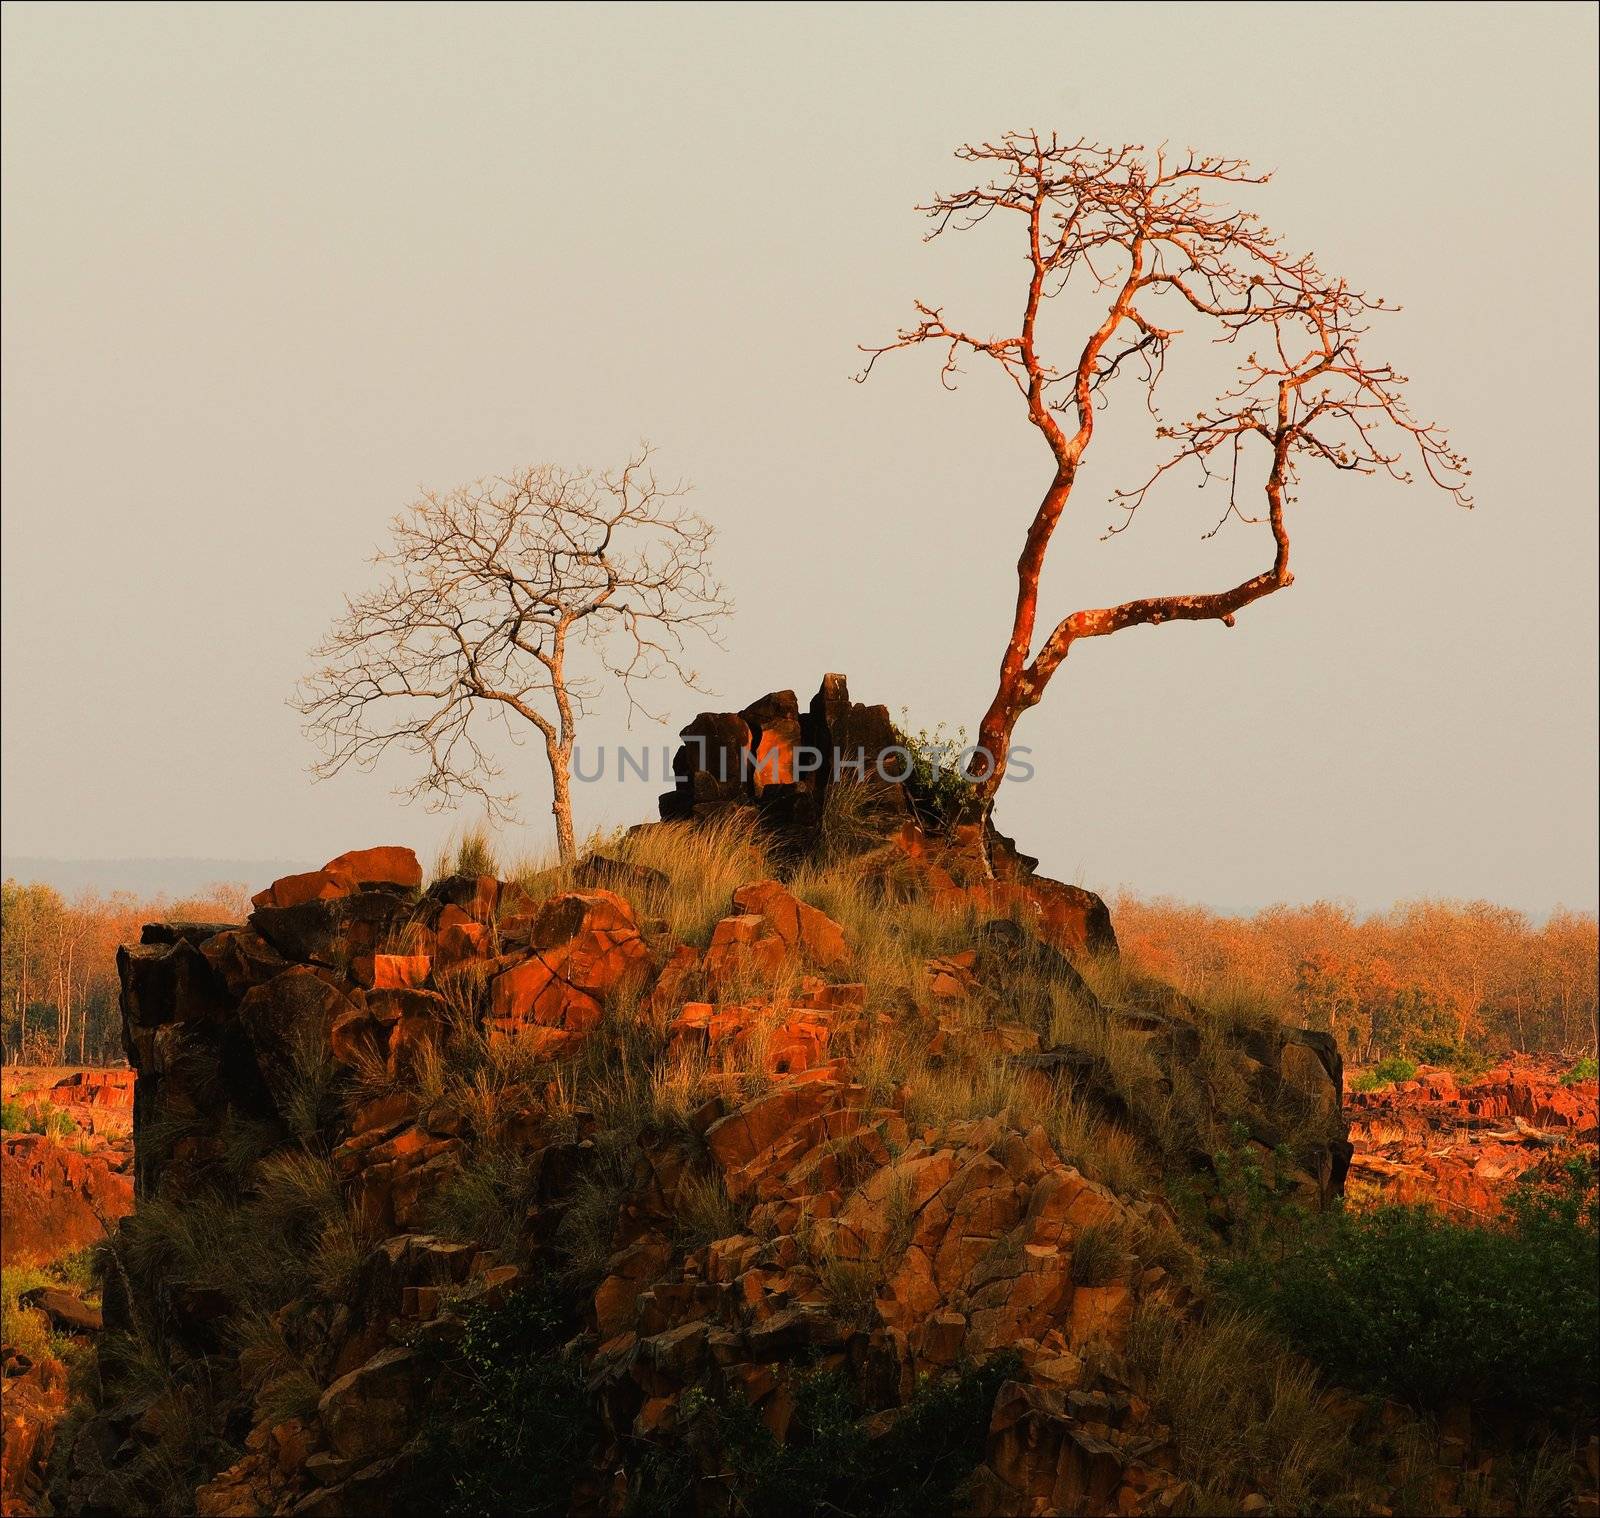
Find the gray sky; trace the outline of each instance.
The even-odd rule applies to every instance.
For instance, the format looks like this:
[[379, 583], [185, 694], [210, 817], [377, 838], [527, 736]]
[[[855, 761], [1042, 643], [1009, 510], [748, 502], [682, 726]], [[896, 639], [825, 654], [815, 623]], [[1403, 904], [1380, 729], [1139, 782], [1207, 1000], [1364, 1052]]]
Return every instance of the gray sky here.
[[[1079, 647], [1020, 731], [1038, 775], [1003, 792], [999, 822], [1059, 876], [1236, 906], [1337, 895], [1370, 906], [1421, 892], [1592, 907], [1596, 898], [1595, 29], [1591, 6], [194, 7], [10, 6], [4, 17], [4, 822], [8, 853], [325, 858], [353, 845], [408, 840], [427, 853], [463, 818], [398, 806], [403, 764], [314, 786], [289, 692], [345, 589], [365, 586], [386, 519], [417, 493], [539, 460], [608, 462], [647, 436], [721, 531], [718, 561], [739, 608], [705, 675], [724, 701], [672, 696], [673, 721], [844, 669], [857, 697], [975, 728], [1009, 621], [1014, 560], [1049, 464], [997, 374], [942, 394], [931, 353], [903, 356], [857, 387], [855, 343], [888, 335], [921, 295], [985, 319], [1015, 303], [1019, 248], [1000, 228], [924, 247], [913, 203], [960, 180], [954, 146], [1018, 126], [1243, 154], [1278, 176], [1253, 202], [1292, 241], [1406, 309], [1373, 335], [1473, 461], [1478, 509], [1468, 515], [1435, 491], [1309, 474], [1293, 517], [1296, 586], [1243, 612], [1238, 622], [1142, 629]], [[1132, 593], [1220, 588], [1270, 561], [1264, 527], [1198, 540], [1217, 513], [1185, 486], [1153, 500], [1129, 534], [1102, 544], [1106, 492], [1149, 455], [1138, 395], [1128, 389], [1054, 546], [1043, 617]], [[579, 827], [652, 815], [656, 783], [579, 787]], [[548, 791], [537, 750], [506, 748], [531, 823], [512, 848], [542, 842]], [[591, 740], [625, 738], [615, 706]]]

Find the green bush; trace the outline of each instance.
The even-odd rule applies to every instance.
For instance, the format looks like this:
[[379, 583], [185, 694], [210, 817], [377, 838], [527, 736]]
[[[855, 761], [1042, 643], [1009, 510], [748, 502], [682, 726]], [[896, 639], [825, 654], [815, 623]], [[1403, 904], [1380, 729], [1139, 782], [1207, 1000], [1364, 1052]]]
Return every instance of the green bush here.
[[479, 1308], [466, 1313], [466, 1329], [424, 1425], [416, 1479], [409, 1486], [399, 1511], [442, 1518], [546, 1518], [571, 1512], [574, 1481], [586, 1469], [600, 1429], [585, 1392], [581, 1362], [562, 1353], [570, 1326], [555, 1297], [547, 1291], [524, 1291], [501, 1306]]
[[1371, 1091], [1393, 1083], [1408, 1081], [1416, 1076], [1418, 1067], [1414, 1062], [1402, 1056], [1390, 1056], [1382, 1061], [1371, 1070], [1362, 1073], [1350, 1081], [1351, 1090], [1362, 1091]]
[[[739, 1393], [714, 1399], [701, 1388], [686, 1394], [680, 1403], [690, 1446], [706, 1452], [735, 1513], [758, 1515], [834, 1514], [838, 1518], [938, 1518], [953, 1511], [957, 1490], [982, 1460], [994, 1398], [1001, 1384], [1017, 1373], [1017, 1360], [1009, 1354], [937, 1379], [922, 1376], [910, 1402], [890, 1415], [888, 1428], [872, 1437], [847, 1377], [838, 1370], [815, 1368], [797, 1373], [794, 1416], [781, 1445]], [[687, 1449], [650, 1460], [635, 1475], [635, 1518], [693, 1512], [693, 1476]]]
[[1469, 1043], [1434, 1039], [1411, 1042], [1409, 1051], [1420, 1063], [1448, 1068], [1457, 1075], [1470, 1078], [1483, 1074], [1493, 1063], [1492, 1057], [1487, 1051]]
[[1403, 1398], [1419, 1408], [1469, 1400], [1524, 1411], [1546, 1411], [1553, 1405], [1594, 1405], [1600, 1338], [1600, 1287], [1595, 1270], [1600, 1249], [1594, 1176], [1582, 1161], [1574, 1161], [1557, 1189], [1524, 1188], [1513, 1196], [1502, 1219], [1487, 1227], [1454, 1222], [1423, 1206], [1390, 1206], [1335, 1217], [1279, 1257], [1258, 1256], [1220, 1266], [1217, 1274], [1224, 1298], [1275, 1323], [1289, 1341], [1340, 1382], [1355, 1389]]
[[[982, 1459], [992, 1404], [1000, 1383], [1017, 1372], [1015, 1357], [1002, 1356], [979, 1368], [920, 1382], [911, 1399], [874, 1438], [843, 1372], [812, 1367], [795, 1375], [795, 1410], [786, 1441], [780, 1444], [740, 1393], [697, 1384], [679, 1397], [677, 1437], [670, 1443], [633, 1443], [626, 1451], [633, 1518], [668, 1518], [697, 1511], [696, 1490], [711, 1481], [731, 1513], [769, 1515], [831, 1513], [840, 1518], [914, 1518], [951, 1513], [957, 1489]], [[519, 1293], [502, 1307], [469, 1310], [463, 1339], [454, 1351], [438, 1351], [441, 1372], [420, 1443], [418, 1464], [400, 1510], [449, 1518], [484, 1518], [501, 1513], [531, 1518], [567, 1513], [603, 1433], [584, 1383], [581, 1358], [563, 1352], [573, 1323], [552, 1291]]]
[[[927, 801], [940, 821], [955, 821], [965, 813], [975, 790], [958, 759], [967, 744], [966, 728], [959, 728], [953, 738], [946, 735], [943, 722], [935, 730], [921, 729], [914, 733], [901, 724], [895, 727], [896, 742], [910, 753], [910, 782], [913, 792]], [[902, 719], [908, 719], [908, 713], [902, 708]], [[886, 761], [886, 772], [892, 765]]]
[[1562, 1086], [1571, 1086], [1584, 1081], [1596, 1079], [1600, 1074], [1600, 1063], [1592, 1056], [1584, 1056], [1559, 1078]]
[[9, 1100], [0, 1105], [0, 1129], [11, 1132], [40, 1134], [56, 1138], [65, 1138], [76, 1131], [76, 1125], [67, 1113], [47, 1102], [26, 1108], [19, 1101]]

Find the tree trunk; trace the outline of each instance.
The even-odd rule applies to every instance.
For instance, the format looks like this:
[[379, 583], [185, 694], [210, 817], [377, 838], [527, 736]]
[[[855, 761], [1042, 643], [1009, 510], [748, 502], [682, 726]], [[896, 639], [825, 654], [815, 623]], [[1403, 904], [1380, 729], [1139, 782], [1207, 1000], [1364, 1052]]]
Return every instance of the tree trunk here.
[[555, 746], [549, 754], [553, 791], [552, 811], [555, 821], [559, 859], [563, 865], [574, 862], [576, 855], [570, 789], [570, 754]]

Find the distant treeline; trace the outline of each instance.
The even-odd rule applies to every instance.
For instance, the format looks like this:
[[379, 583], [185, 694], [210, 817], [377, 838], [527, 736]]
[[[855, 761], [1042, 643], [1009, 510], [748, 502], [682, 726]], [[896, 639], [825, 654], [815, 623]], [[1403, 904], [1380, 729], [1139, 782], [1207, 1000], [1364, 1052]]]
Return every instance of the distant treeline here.
[[69, 901], [48, 884], [4, 881], [0, 912], [0, 1046], [6, 1063], [53, 1064], [104, 1064], [122, 1060], [115, 951], [120, 942], [137, 942], [143, 923], [170, 918], [241, 921], [248, 910], [248, 893], [243, 885], [219, 884], [192, 898], [139, 898], [131, 893], [81, 893]]
[[1600, 936], [1595, 914], [1558, 910], [1537, 928], [1521, 912], [1480, 901], [1417, 900], [1365, 918], [1338, 904], [1274, 905], [1250, 917], [1221, 916], [1202, 907], [1124, 894], [1113, 903], [1113, 921], [1123, 952], [1134, 965], [1196, 993], [1230, 985], [1272, 999], [1286, 1020], [1335, 1033], [1346, 1058], [1367, 1063], [1395, 1054], [1450, 1064], [1510, 1050], [1577, 1053], [1595, 1049]]

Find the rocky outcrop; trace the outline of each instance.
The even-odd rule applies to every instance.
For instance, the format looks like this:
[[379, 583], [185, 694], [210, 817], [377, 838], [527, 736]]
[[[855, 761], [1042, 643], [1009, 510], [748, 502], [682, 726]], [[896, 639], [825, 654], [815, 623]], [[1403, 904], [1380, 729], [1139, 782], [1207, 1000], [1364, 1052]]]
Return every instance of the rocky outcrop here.
[[27, 1115], [47, 1114], [65, 1119], [75, 1133], [99, 1140], [126, 1137], [131, 1131], [135, 1074], [126, 1068], [40, 1069], [23, 1066], [4, 1067], [4, 1100]]
[[[264, 889], [245, 924], [152, 925], [119, 955], [126, 1046], [134, 1070], [140, 1207], [246, 1209], [287, 1175], [297, 1197], [332, 1187], [343, 1268], [307, 1272], [289, 1301], [252, 1302], [250, 1323], [296, 1365], [293, 1404], [248, 1380], [237, 1348], [242, 1297], [225, 1274], [212, 1284], [133, 1268], [104, 1305], [108, 1338], [157, 1320], [175, 1388], [152, 1405], [103, 1365], [104, 1396], [57, 1473], [60, 1507], [97, 1515], [142, 1486], [148, 1433], [181, 1408], [185, 1373], [210, 1408], [213, 1461], [194, 1498], [199, 1513], [358, 1514], [417, 1510], [440, 1422], [465, 1383], [459, 1360], [473, 1315], [577, 1279], [559, 1346], [576, 1371], [590, 1448], [569, 1451], [577, 1511], [623, 1512], [666, 1464], [683, 1473], [704, 1512], [727, 1506], [705, 1408], [736, 1402], [781, 1446], [796, 1426], [807, 1376], [841, 1376], [876, 1431], [887, 1432], [920, 1385], [1005, 1355], [1009, 1371], [973, 1453], [967, 1511], [1168, 1512], [1187, 1490], [1169, 1436], [1117, 1369], [1133, 1315], [1144, 1305], [1186, 1311], [1188, 1291], [1134, 1244], [1175, 1235], [1174, 1213], [1158, 1191], [1118, 1193], [1067, 1161], [1045, 1125], [1065, 1093], [1130, 1142], [1200, 1048], [1194, 1008], [1156, 987], [1100, 1004], [1075, 967], [1116, 942], [1099, 898], [1044, 878], [1000, 836], [936, 817], [907, 790], [874, 797], [850, 857], [884, 913], [929, 908], [971, 944], [930, 958], [914, 992], [887, 1001], [864, 977], [854, 935], [780, 877], [741, 880], [702, 942], [682, 943], [639, 907], [671, 884], [624, 859], [587, 860], [571, 888], [541, 896], [487, 877], [451, 876], [426, 888], [402, 849], [362, 850]], [[784, 694], [691, 725], [713, 750], [753, 756], [748, 779], [684, 769], [678, 810], [689, 819], [747, 805], [788, 851], [824, 840], [827, 803], [797, 746], [820, 735], [832, 748], [894, 736], [882, 708], [858, 708], [832, 676], [804, 714]], [[1338, 1059], [1313, 1036], [1257, 1028], [1224, 1050], [1252, 1104], [1246, 1127], [1264, 1154], [1293, 1141], [1306, 1200], [1325, 1201], [1339, 1189], [1341, 1133]], [[877, 1053], [888, 1029], [906, 1035], [927, 1071], [995, 1071], [1031, 1099], [956, 1117], [922, 1101]], [[1134, 1090], [1104, 1052], [1051, 1044], [1031, 998], [1062, 993], [1139, 1049], [1155, 1090]], [[581, 1211], [591, 1244], [578, 1270], [569, 1229]], [[1175, 1154], [1203, 1195], [1209, 1159]]]
[[[702, 713], [683, 729], [673, 764], [676, 783], [658, 802], [662, 819], [704, 821], [743, 807], [757, 816], [782, 858], [807, 858], [823, 847], [865, 854], [864, 868], [896, 898], [925, 897], [948, 909], [993, 917], [1016, 913], [1030, 921], [1043, 939], [1069, 952], [1116, 952], [1116, 941], [1107, 907], [1094, 892], [1037, 874], [1036, 862], [990, 825], [967, 822], [917, 777], [910, 746], [883, 706], [852, 702], [844, 675], [828, 674], [803, 713], [792, 690], [771, 693], [737, 713]], [[829, 792], [852, 799], [830, 812]]]
[[1519, 1182], [1573, 1153], [1593, 1154], [1600, 1130], [1595, 1078], [1561, 1083], [1566, 1061], [1519, 1056], [1480, 1075], [1462, 1079], [1447, 1069], [1423, 1067], [1413, 1079], [1349, 1093], [1350, 1137], [1354, 1149], [1349, 1182], [1353, 1195], [1402, 1202], [1427, 1202], [1468, 1217], [1491, 1216]]
[[821, 834], [827, 792], [832, 785], [853, 779], [873, 786], [872, 811], [877, 822], [890, 825], [913, 817], [918, 798], [906, 781], [907, 765], [899, 734], [884, 705], [869, 706], [851, 701], [844, 675], [829, 673], [803, 713], [793, 691], [772, 692], [737, 713], [701, 713], [681, 731], [682, 744], [673, 761], [675, 788], [661, 797], [659, 808], [663, 820], [705, 819], [732, 805], [756, 807], [768, 829], [801, 853], [813, 849]]

